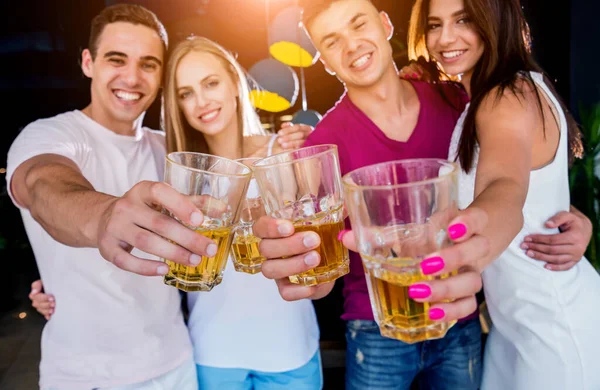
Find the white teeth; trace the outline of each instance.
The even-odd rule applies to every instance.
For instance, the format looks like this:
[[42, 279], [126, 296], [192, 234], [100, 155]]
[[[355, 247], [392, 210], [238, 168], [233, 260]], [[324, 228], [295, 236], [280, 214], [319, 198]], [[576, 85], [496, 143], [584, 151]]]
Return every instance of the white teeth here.
[[141, 94], [122, 91], [115, 91], [115, 95], [120, 99], [128, 101], [135, 101], [140, 99], [141, 98]]
[[213, 119], [217, 116], [219, 112], [218, 110], [215, 110], [211, 112], [201, 116], [201, 119], [205, 121], [208, 121]]
[[366, 54], [360, 57], [351, 64], [351, 67], [358, 67], [362, 66], [371, 58], [371, 54]]
[[454, 58], [464, 53], [466, 51], [462, 50], [460, 51], [455, 51], [447, 52], [443, 52], [442, 55], [445, 58]]

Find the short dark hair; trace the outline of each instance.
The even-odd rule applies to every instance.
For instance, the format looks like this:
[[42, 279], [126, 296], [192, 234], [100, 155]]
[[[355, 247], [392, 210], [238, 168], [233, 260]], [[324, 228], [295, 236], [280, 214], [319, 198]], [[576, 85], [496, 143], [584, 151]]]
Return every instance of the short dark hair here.
[[302, 17], [302, 22], [307, 30], [309, 25], [314, 19], [317, 16], [322, 12], [330, 7], [334, 3], [341, 0], [301, 0], [299, 5], [303, 8]]
[[92, 58], [95, 59], [98, 47], [98, 40], [106, 25], [118, 22], [123, 22], [142, 25], [148, 27], [156, 32], [159, 36], [163, 44], [163, 49], [166, 51], [168, 44], [168, 36], [165, 28], [155, 14], [142, 6], [130, 4], [117, 4], [105, 8], [99, 14], [95, 16], [91, 23], [90, 35], [88, 45]]

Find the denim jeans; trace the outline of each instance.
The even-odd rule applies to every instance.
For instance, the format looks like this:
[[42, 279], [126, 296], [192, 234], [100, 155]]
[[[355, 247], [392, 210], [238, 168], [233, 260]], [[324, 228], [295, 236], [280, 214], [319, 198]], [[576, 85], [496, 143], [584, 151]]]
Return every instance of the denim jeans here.
[[459, 322], [452, 327], [444, 338], [412, 344], [381, 336], [378, 326], [374, 321], [354, 320], [347, 322], [346, 383], [346, 390], [388, 389], [401, 390], [409, 390], [416, 377], [421, 390], [475, 390], [479, 388], [482, 368], [481, 329], [478, 317], [470, 320]]

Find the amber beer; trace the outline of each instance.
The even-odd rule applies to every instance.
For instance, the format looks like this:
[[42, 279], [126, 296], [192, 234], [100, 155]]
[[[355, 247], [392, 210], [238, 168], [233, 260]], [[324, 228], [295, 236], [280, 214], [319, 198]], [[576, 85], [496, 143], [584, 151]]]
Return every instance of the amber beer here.
[[221, 228], [195, 228], [194, 230], [198, 233], [213, 240], [216, 244], [218, 248], [215, 256], [210, 258], [202, 255], [201, 262], [196, 266], [188, 266], [176, 263], [167, 259], [163, 259], [169, 267], [169, 272], [164, 278], [164, 283], [187, 292], [198, 291], [210, 291], [215, 286], [221, 283], [228, 256], [232, 238], [233, 236], [231, 227], [223, 227]]
[[[251, 274], [256, 274], [260, 272], [265, 257], [260, 254], [259, 249], [260, 238], [255, 236], [252, 229], [254, 222], [262, 216], [266, 215], [262, 199], [253, 191], [251, 196], [242, 201], [243, 207], [240, 217], [240, 224], [235, 233], [231, 250], [233, 256], [232, 261], [236, 271]], [[242, 159], [237, 161], [253, 161], [258, 159]], [[253, 178], [248, 194], [252, 189], [252, 185], [256, 183]]]
[[234, 239], [232, 244], [233, 262], [235, 270], [239, 272], [243, 272], [251, 274], [255, 274], [261, 271], [261, 266], [265, 259], [265, 257], [260, 254], [259, 249], [260, 238], [250, 234], [245, 235], [237, 234]]
[[337, 145], [316, 145], [277, 154], [258, 161], [253, 165], [253, 173], [260, 188], [261, 197], [266, 211], [271, 217], [288, 220], [293, 224], [296, 232], [313, 231], [320, 236], [321, 243], [316, 250], [320, 256], [320, 263], [311, 270], [288, 277], [292, 283], [308, 286], [312, 286], [333, 281], [349, 272], [349, 258], [348, 251], [337, 238], [339, 234], [344, 228], [344, 198], [341, 189], [341, 180]]
[[319, 253], [321, 261], [318, 266], [308, 271], [292, 276], [289, 278], [292, 283], [310, 286], [333, 281], [349, 272], [349, 256], [348, 251], [338, 239], [338, 235], [344, 228], [344, 222], [340, 221], [319, 223], [321, 219], [328, 220], [332, 215], [341, 214], [341, 210], [337, 210], [333, 213], [316, 214], [314, 219], [302, 222], [302, 224], [295, 224], [295, 232], [313, 231], [319, 235], [321, 240], [320, 246], [315, 250]]
[[[447, 331], [456, 321], [450, 322], [441, 322], [429, 320], [428, 313], [430, 304], [416, 302], [409, 297], [408, 290], [410, 285], [426, 280], [433, 280], [432, 276], [425, 276], [421, 273], [416, 261], [411, 258], [388, 258], [383, 262], [370, 256], [362, 255], [366, 275], [373, 307], [376, 311], [375, 316], [379, 324], [381, 335], [397, 339], [407, 343], [412, 343], [444, 337]], [[407, 264], [414, 265], [406, 268]]]
[[448, 276], [423, 276], [420, 264], [423, 259], [452, 245], [446, 230], [451, 221], [458, 213], [457, 201], [458, 195], [457, 186], [460, 169], [457, 164], [445, 160], [433, 159], [410, 159], [387, 162], [363, 167], [350, 172], [343, 178], [346, 203], [365, 271], [369, 294], [375, 318], [382, 335], [410, 343], [443, 338], [456, 321], [432, 321], [429, 317], [430, 304], [415, 301], [408, 296], [410, 286], [421, 281], [444, 278]]
[[[222, 281], [236, 225], [237, 214], [251, 177], [251, 170], [244, 164], [224, 158], [207, 154], [188, 152], [175, 152], [167, 154], [164, 179], [165, 183], [171, 187], [196, 206], [203, 215], [202, 226], [192, 226], [179, 221], [189, 229], [212, 240], [218, 246], [214, 257], [202, 256], [198, 265], [194, 266], [180, 265], [168, 259], [163, 259], [169, 267], [169, 271], [164, 278], [164, 283], [187, 292], [198, 291], [210, 291]], [[174, 218], [167, 209], [162, 212]], [[177, 242], [176, 236], [173, 241]]]

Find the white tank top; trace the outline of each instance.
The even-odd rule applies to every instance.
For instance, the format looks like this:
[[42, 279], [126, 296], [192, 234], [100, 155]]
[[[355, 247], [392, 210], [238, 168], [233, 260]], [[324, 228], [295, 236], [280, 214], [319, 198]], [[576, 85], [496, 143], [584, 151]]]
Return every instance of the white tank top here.
[[[600, 312], [596, 309], [600, 295], [600, 277], [585, 257], [570, 270], [558, 272], [544, 269], [545, 263], [528, 257], [520, 246], [525, 236], [532, 234], [554, 234], [559, 230], [545, 228], [545, 222], [557, 212], [569, 210], [570, 200], [568, 177], [568, 133], [565, 115], [558, 102], [545, 83], [541, 74], [532, 72], [531, 76], [536, 84], [549, 98], [559, 116], [560, 138], [554, 160], [542, 168], [531, 170], [529, 188], [523, 210], [524, 226], [504, 252], [483, 271], [484, 290], [493, 325], [485, 350], [482, 390], [518, 390], [541, 389], [555, 390], [576, 389], [600, 389], [600, 371], [597, 367], [597, 352], [600, 348]], [[464, 209], [473, 201], [477, 161], [480, 152], [476, 150], [474, 167], [468, 175], [461, 172], [459, 179], [459, 206]], [[466, 114], [466, 110], [459, 120], [451, 141], [449, 159], [454, 161]]]
[[[308, 362], [319, 348], [319, 331], [314, 309], [311, 300], [303, 300], [292, 302], [285, 301], [280, 297], [275, 281], [266, 279], [261, 273], [252, 275], [235, 271], [230, 257], [223, 277], [223, 281], [210, 292], [200, 292], [188, 293], [188, 305], [190, 312], [188, 326], [194, 349], [195, 364], [221, 368], [239, 368], [269, 372], [281, 372], [299, 368]], [[277, 135], [273, 135], [269, 143], [268, 154], [272, 154], [272, 147]], [[256, 183], [251, 181], [249, 193], [258, 191]]]
[[[568, 178], [568, 143], [566, 118], [558, 102], [544, 82], [542, 74], [531, 72], [531, 76], [538, 86], [549, 98], [559, 114], [560, 126], [560, 142], [554, 160], [544, 167], [531, 171], [529, 190], [524, 207], [525, 225], [523, 229], [528, 231], [535, 230], [541, 233], [555, 233], [558, 229], [547, 229], [544, 224], [551, 216], [560, 211], [568, 211], [570, 204], [570, 196]], [[467, 175], [461, 173], [459, 181], [459, 206], [464, 209], [473, 201], [475, 182], [475, 176], [479, 152], [479, 146], [475, 150], [473, 170]], [[460, 118], [452, 137], [449, 155], [449, 159], [454, 161], [456, 156], [464, 122], [469, 106], [468, 104]], [[514, 241], [519, 245], [515, 246], [522, 252], [518, 246], [522, 243], [517, 236]], [[543, 263], [535, 261], [538, 265]]]

